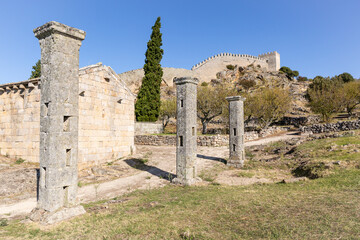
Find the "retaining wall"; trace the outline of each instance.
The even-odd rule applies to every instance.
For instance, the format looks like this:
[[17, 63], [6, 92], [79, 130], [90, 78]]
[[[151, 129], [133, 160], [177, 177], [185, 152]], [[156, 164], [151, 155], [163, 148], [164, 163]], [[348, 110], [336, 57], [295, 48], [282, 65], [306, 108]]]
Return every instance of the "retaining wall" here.
[[[135, 145], [147, 145], [160, 146], [164, 145], [175, 146], [176, 144], [176, 135], [135, 135]], [[197, 137], [197, 146], [207, 146], [212, 147], [225, 146], [229, 145], [229, 135], [201, 135]], [[261, 137], [265, 137], [274, 134], [288, 130], [284, 128], [272, 127], [265, 131], [259, 133], [255, 131], [245, 132], [245, 141], [249, 141], [257, 139]]]
[[300, 130], [300, 131], [305, 132], [318, 133], [333, 132], [346, 131], [360, 129], [360, 120], [355, 120], [357, 121], [346, 121], [334, 123], [322, 124], [316, 124], [308, 126], [301, 127]]

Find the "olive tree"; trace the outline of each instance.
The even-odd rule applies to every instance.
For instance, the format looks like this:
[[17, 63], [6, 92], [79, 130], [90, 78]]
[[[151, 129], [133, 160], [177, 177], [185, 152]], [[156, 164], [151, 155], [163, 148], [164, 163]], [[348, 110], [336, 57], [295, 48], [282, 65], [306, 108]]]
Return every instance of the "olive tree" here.
[[170, 118], [176, 118], [176, 98], [174, 97], [172, 97], [168, 99], [161, 100], [160, 110], [160, 114], [159, 116], [162, 121], [162, 124], [164, 130], [168, 124], [170, 120]]
[[261, 128], [264, 129], [269, 128], [270, 124], [281, 119], [289, 110], [291, 106], [291, 98], [288, 90], [279, 88], [263, 88], [261, 91], [257, 92], [247, 96], [245, 103], [245, 117], [247, 117], [247, 121], [251, 119], [257, 119]]
[[225, 111], [228, 106], [228, 104], [225, 98], [228, 96], [232, 96], [237, 94], [233, 88], [229, 88], [225, 85], [218, 85], [213, 87], [211, 86], [199, 86], [197, 92], [197, 115], [200, 120], [202, 124], [202, 134], [206, 134], [207, 130], [207, 126], [210, 121], [216, 117], [220, 116]]

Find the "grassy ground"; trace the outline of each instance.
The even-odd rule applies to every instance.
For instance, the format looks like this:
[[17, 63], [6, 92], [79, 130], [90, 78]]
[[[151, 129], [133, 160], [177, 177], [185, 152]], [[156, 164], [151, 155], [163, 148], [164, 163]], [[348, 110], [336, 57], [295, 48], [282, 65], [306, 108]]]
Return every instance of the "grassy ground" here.
[[[360, 239], [360, 184], [359, 153], [355, 151], [360, 147], [360, 140], [358, 136], [333, 139], [323, 139], [304, 143], [297, 148], [295, 157], [304, 154], [309, 154], [308, 159], [320, 160], [329, 162], [339, 160], [351, 163], [346, 167], [338, 166], [332, 170], [332, 174], [319, 179], [287, 184], [259, 184], [248, 186], [232, 186], [213, 185], [194, 187], [167, 186], [156, 190], [138, 191], [122, 198], [117, 203], [105, 202], [99, 202], [85, 205], [87, 213], [71, 221], [65, 222], [52, 227], [42, 227], [35, 224], [23, 224], [18, 221], [10, 221], [7, 226], [0, 226], [0, 239], [341, 239]], [[281, 143], [277, 144], [272, 147], [281, 147]], [[242, 173], [240, 177], [244, 177], [247, 173]], [[219, 167], [219, 171], [224, 167]]]

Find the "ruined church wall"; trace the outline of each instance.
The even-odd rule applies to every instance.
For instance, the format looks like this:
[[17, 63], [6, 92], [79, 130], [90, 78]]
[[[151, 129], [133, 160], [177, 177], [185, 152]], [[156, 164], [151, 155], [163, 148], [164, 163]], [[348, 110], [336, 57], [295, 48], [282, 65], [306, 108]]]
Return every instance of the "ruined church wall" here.
[[134, 97], [122, 82], [120, 82], [112, 71], [104, 71], [106, 67], [91, 67], [80, 70], [80, 87], [79, 112], [79, 168], [100, 163], [109, 160], [114, 160], [130, 154], [135, 150], [134, 145]]
[[[134, 97], [127, 88], [124, 83], [120, 81], [108, 67], [96, 65], [80, 69], [79, 122], [79, 168], [80, 168], [119, 158], [130, 154], [135, 151], [134, 142]], [[0, 86], [0, 99], [0, 153], [15, 158], [21, 158], [31, 162], [39, 162], [40, 120], [40, 88], [38, 79], [14, 84], [4, 85]], [[30, 82], [34, 87], [27, 87]], [[14, 89], [19, 87], [21, 84], [23, 89]]]
[[16, 158], [22, 158], [32, 162], [39, 162], [40, 120], [40, 89], [38, 85], [38, 80], [34, 80], [23, 84], [3, 86], [0, 90], [0, 154]]

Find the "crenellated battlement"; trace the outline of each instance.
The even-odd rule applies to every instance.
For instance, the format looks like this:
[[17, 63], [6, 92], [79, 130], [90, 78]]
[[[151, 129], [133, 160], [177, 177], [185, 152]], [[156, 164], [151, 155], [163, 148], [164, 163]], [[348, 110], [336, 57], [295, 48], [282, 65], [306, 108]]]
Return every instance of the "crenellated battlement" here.
[[264, 58], [268, 56], [273, 56], [277, 54], [277, 51], [272, 51], [274, 52], [269, 52], [262, 54], [258, 55], [259, 58]]
[[224, 58], [237, 58], [241, 59], [243, 58], [250, 59], [248, 58], [253, 59], [262, 62], [266, 63], [266, 60], [260, 57], [258, 57], [246, 54], [239, 54], [225, 53], [222, 53], [215, 55], [208, 58], [194, 65], [191, 69], [191, 70], [195, 70], [200, 67], [202, 66], [208, 62], [215, 59]]

